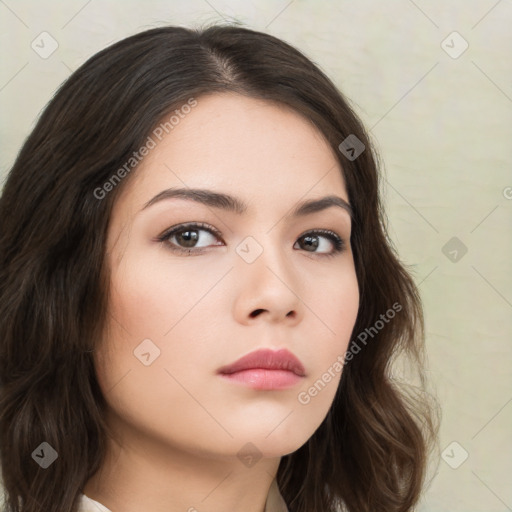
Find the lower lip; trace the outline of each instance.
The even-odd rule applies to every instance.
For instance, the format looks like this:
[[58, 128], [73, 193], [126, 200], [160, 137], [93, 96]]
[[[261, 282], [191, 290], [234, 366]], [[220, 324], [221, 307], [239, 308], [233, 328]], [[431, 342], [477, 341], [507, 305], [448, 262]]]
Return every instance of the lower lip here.
[[257, 390], [278, 390], [290, 388], [296, 386], [301, 380], [303, 378], [290, 371], [284, 370], [254, 369], [250, 369], [228, 374], [221, 374], [221, 376], [236, 383], [242, 384]]

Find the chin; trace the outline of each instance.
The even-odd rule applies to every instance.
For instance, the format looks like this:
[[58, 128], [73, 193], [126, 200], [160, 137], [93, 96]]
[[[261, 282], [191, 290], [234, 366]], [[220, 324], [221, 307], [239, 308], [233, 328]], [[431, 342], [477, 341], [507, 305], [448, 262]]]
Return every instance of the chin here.
[[302, 428], [295, 426], [295, 429], [291, 428], [284, 429], [281, 431], [279, 427], [269, 434], [270, 430], [266, 429], [257, 430], [253, 426], [244, 433], [241, 431], [235, 435], [234, 442], [238, 452], [240, 450], [255, 451], [257, 455], [267, 458], [276, 458], [284, 456], [294, 452], [306, 443], [314, 432], [310, 430], [306, 431]]

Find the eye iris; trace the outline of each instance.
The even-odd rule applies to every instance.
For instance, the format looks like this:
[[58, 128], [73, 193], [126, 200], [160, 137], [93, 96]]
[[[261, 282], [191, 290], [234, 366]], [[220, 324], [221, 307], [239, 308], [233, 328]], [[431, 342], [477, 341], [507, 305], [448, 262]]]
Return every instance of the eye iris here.
[[[177, 237], [180, 244], [186, 247], [194, 247], [195, 244], [198, 240], [198, 235], [197, 230], [187, 230], [179, 232]], [[184, 241], [183, 245], [180, 241]], [[186, 236], [181, 236], [184, 235]]]
[[319, 237], [315, 236], [308, 235], [303, 238], [304, 243], [307, 248], [312, 248], [312, 252], [313, 251], [318, 247], [318, 238]]

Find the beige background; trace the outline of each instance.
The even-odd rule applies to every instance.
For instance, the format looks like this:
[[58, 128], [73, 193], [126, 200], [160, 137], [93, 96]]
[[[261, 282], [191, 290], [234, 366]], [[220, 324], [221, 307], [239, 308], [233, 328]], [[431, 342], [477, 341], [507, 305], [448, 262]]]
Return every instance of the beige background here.
[[[512, 2], [508, 0], [425, 1], [419, 0], [358, 1], [268, 0], [113, 1], [91, 0], [54, 1], [0, 0], [1, 65], [0, 76], [1, 141], [0, 174], [3, 180], [38, 115], [56, 89], [84, 60], [110, 43], [141, 30], [169, 23], [189, 26], [233, 17], [253, 28], [269, 32], [296, 45], [319, 65], [351, 100], [373, 136], [384, 162], [385, 179], [383, 189], [392, 239], [419, 286], [425, 303], [430, 373], [442, 405], [441, 450], [447, 449], [419, 510], [423, 512], [501, 512], [512, 510], [511, 464], [512, 398], [511, 344], [512, 336], [512, 30]], [[44, 59], [30, 46], [44, 30], [59, 43], [55, 53]], [[467, 451], [469, 457], [456, 469], [451, 468], [461, 462]]]

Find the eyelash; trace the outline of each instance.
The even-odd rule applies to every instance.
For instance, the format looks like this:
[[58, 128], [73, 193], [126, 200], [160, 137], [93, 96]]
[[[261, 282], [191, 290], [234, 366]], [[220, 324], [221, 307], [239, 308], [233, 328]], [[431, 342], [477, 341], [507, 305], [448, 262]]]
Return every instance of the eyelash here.
[[[193, 248], [187, 249], [171, 244], [170, 239], [173, 235], [187, 230], [188, 229], [194, 230], [195, 229], [208, 231], [217, 238], [222, 239], [221, 233], [214, 227], [205, 223], [191, 222], [174, 226], [169, 229], [158, 237], [157, 241], [163, 243], [168, 246], [171, 251], [182, 254], [190, 254], [194, 253], [199, 254], [204, 253], [206, 248]], [[311, 252], [311, 254], [315, 254], [321, 257], [332, 257], [344, 251], [345, 247], [345, 241], [333, 231], [324, 229], [314, 229], [299, 236], [298, 240], [308, 235], [321, 235], [327, 238], [332, 242], [334, 249], [329, 253], [323, 253]]]

